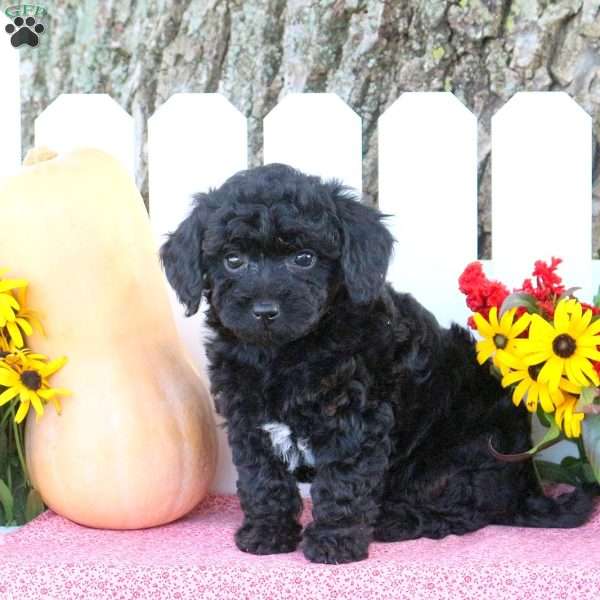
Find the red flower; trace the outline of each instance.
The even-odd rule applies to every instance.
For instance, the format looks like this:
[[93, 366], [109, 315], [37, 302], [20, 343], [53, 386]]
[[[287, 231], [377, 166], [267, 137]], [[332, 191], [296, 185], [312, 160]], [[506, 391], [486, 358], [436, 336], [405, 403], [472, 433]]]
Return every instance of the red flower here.
[[[551, 319], [553, 317], [555, 305], [558, 299], [565, 290], [561, 277], [556, 272], [558, 265], [563, 261], [560, 258], [552, 257], [549, 264], [541, 260], [535, 262], [532, 274], [532, 278], [525, 279], [520, 289], [516, 290], [530, 294], [537, 300], [538, 304], [547, 317]], [[533, 277], [536, 281], [531, 281]]]
[[[509, 295], [509, 291], [501, 282], [489, 280], [484, 274], [481, 263], [477, 261], [469, 264], [465, 269], [459, 278], [459, 290], [466, 295], [466, 302], [468, 307], [474, 312], [479, 312], [487, 319], [490, 308], [494, 306], [499, 308], [504, 300]], [[476, 329], [473, 319], [469, 318], [468, 324], [472, 329]]]

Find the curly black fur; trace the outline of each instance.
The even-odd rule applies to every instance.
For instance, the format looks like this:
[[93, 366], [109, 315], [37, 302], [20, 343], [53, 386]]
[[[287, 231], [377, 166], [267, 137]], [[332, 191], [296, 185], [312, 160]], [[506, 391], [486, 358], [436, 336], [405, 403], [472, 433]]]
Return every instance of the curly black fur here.
[[[207, 322], [216, 334], [208, 345], [212, 388], [218, 410], [225, 418], [238, 477], [238, 490], [245, 518], [235, 537], [240, 550], [260, 554], [293, 551], [301, 541], [305, 555], [314, 562], [341, 563], [367, 558], [370, 540], [392, 541], [461, 534], [495, 523], [545, 527], [574, 527], [586, 521], [592, 507], [591, 497], [580, 489], [555, 501], [541, 495], [531, 463], [508, 464], [495, 460], [487, 450], [490, 435], [501, 452], [521, 452], [531, 445], [526, 411], [514, 407], [487, 367], [477, 365], [472, 336], [462, 327], [440, 328], [434, 317], [409, 295], [396, 292], [384, 282], [393, 241], [378, 212], [359, 203], [341, 184], [307, 176], [289, 167], [275, 164], [238, 173], [218, 189], [197, 196], [191, 213], [164, 245], [160, 254], [169, 280], [190, 315], [198, 310], [202, 293], [208, 297]], [[296, 480], [312, 479], [313, 521], [302, 531], [297, 519], [302, 507]], [[257, 309], [267, 306], [268, 318]]]

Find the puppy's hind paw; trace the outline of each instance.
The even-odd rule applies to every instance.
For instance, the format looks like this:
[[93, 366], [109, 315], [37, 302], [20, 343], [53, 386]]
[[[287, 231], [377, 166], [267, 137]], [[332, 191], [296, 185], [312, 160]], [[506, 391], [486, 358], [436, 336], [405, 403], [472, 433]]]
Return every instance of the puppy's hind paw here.
[[306, 528], [303, 535], [302, 549], [307, 559], [316, 563], [337, 564], [348, 563], [362, 560], [368, 558], [369, 535], [363, 526], [338, 528], [328, 527], [311, 523]]
[[301, 527], [297, 522], [275, 523], [268, 523], [257, 521], [246, 521], [238, 530], [235, 535], [235, 541], [239, 550], [253, 554], [264, 555], [282, 553], [287, 553], [295, 551], [300, 541], [300, 535]]

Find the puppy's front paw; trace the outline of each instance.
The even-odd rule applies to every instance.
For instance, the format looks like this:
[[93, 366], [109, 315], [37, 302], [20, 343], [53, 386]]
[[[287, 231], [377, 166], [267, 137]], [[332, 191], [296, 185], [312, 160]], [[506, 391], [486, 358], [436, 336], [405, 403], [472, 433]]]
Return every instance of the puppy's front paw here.
[[301, 526], [297, 523], [293, 521], [282, 523], [278, 523], [258, 521], [245, 521], [235, 534], [235, 541], [238, 548], [243, 551], [254, 554], [263, 555], [281, 553], [286, 553], [295, 551], [300, 541]]
[[339, 564], [359, 561], [367, 558], [370, 535], [366, 528], [358, 526], [337, 528], [324, 526], [313, 522], [306, 527], [303, 534], [302, 549], [307, 559], [316, 563]]

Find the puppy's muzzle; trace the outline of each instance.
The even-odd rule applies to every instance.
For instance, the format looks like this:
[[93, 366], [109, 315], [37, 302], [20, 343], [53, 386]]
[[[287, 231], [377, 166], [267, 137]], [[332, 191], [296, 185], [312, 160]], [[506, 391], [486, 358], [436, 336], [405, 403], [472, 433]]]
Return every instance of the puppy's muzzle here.
[[278, 303], [271, 301], [261, 301], [255, 303], [252, 310], [253, 314], [257, 320], [260, 320], [264, 322], [268, 321], [272, 321], [276, 319], [279, 315], [280, 311]]

